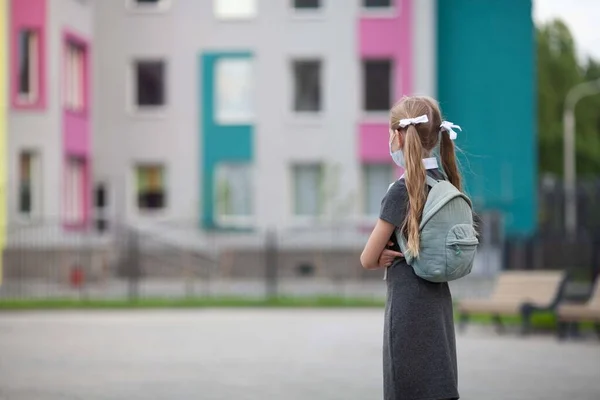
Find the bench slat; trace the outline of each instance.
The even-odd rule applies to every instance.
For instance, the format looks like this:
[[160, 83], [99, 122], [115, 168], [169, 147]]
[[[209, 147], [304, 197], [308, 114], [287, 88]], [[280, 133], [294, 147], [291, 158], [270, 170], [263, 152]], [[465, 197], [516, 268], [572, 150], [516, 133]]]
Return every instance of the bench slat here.
[[600, 278], [596, 283], [595, 288], [589, 301], [584, 304], [566, 304], [559, 307], [557, 312], [560, 319], [564, 321], [591, 321], [600, 322]]
[[463, 312], [471, 312], [492, 313], [509, 315], [514, 314], [518, 314], [521, 308], [524, 303], [531, 303], [539, 307], [549, 306], [556, 296], [563, 278], [563, 273], [555, 271], [510, 271], [501, 273], [498, 278], [493, 292], [490, 298], [483, 300], [467, 300], [459, 303], [459, 309]]

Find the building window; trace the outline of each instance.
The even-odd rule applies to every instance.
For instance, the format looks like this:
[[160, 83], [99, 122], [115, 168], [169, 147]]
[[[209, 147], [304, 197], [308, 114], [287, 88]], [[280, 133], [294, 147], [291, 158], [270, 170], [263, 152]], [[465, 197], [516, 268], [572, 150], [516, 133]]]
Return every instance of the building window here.
[[142, 60], [135, 62], [135, 75], [134, 79], [135, 83], [135, 103], [138, 108], [152, 108], [161, 107], [166, 104], [165, 87], [165, 62], [160, 60]]
[[236, 218], [240, 221], [244, 219], [249, 219], [253, 213], [253, 203], [252, 199], [253, 191], [252, 167], [247, 164], [219, 164], [215, 172], [215, 180], [216, 206], [217, 220], [223, 222], [227, 222], [227, 218]]
[[298, 216], [317, 216], [322, 214], [323, 210], [322, 188], [323, 178], [323, 167], [319, 164], [311, 165], [297, 165], [293, 167], [294, 191], [294, 214]]
[[253, 97], [253, 66], [251, 58], [224, 58], [216, 62], [216, 113], [215, 118], [217, 122], [222, 125], [248, 124], [252, 122], [254, 116]]
[[126, 0], [127, 7], [138, 10], [153, 11], [159, 11], [167, 9], [171, 4], [172, 0]]
[[392, 6], [392, 0], [363, 0], [363, 7], [370, 9], [380, 9], [391, 8]]
[[85, 214], [85, 193], [86, 195], [85, 178], [86, 160], [81, 157], [70, 156], [66, 159], [65, 174], [65, 198], [64, 202], [65, 212], [65, 222], [68, 224], [79, 224], [84, 222]]
[[87, 78], [85, 68], [86, 63], [85, 58], [86, 56], [84, 47], [68, 40], [65, 50], [64, 71], [64, 107], [69, 110], [76, 111], [84, 111], [86, 104], [86, 82]]
[[34, 103], [38, 100], [39, 92], [39, 60], [40, 50], [39, 35], [37, 31], [26, 29], [19, 32], [18, 43], [18, 102], [26, 104]]
[[38, 196], [40, 172], [39, 158], [36, 153], [29, 151], [22, 151], [19, 156], [19, 170], [18, 207], [18, 211], [21, 215], [28, 216], [32, 216], [36, 211], [36, 205], [39, 203]]
[[304, 60], [302, 61], [294, 61], [293, 65], [294, 83], [294, 111], [301, 112], [317, 112], [321, 110], [321, 67], [322, 63], [318, 60]]
[[392, 78], [392, 61], [388, 59], [382, 60], [365, 60], [363, 66], [363, 78], [364, 102], [363, 106], [365, 111], [389, 111], [392, 99], [391, 98], [393, 81]]
[[256, 17], [257, 13], [257, 0], [214, 0], [214, 8], [215, 16], [219, 19], [250, 19]]
[[363, 166], [363, 176], [365, 188], [364, 193], [364, 215], [374, 216], [379, 215], [382, 200], [393, 180], [394, 174], [394, 168], [389, 164], [367, 164]]
[[292, 0], [293, 4], [294, 9], [305, 10], [317, 9], [321, 7], [321, 0]]
[[141, 165], [136, 168], [137, 192], [137, 206], [139, 210], [146, 211], [163, 210], [166, 206], [165, 170], [162, 165], [153, 164], [151, 165]]

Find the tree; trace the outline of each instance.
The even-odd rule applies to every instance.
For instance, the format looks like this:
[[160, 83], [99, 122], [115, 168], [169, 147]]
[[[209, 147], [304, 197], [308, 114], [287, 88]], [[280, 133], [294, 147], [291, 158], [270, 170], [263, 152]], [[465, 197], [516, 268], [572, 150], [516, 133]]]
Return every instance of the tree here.
[[[585, 67], [580, 66], [577, 60], [575, 42], [567, 26], [561, 20], [555, 20], [537, 27], [538, 85], [538, 120], [539, 142], [539, 167], [541, 172], [562, 175], [563, 167], [563, 127], [562, 120], [565, 99], [568, 92], [574, 85], [592, 79], [600, 77], [600, 64], [593, 59], [589, 59]], [[576, 110], [576, 131], [577, 171], [579, 176], [600, 175], [600, 96], [592, 96], [579, 101]]]

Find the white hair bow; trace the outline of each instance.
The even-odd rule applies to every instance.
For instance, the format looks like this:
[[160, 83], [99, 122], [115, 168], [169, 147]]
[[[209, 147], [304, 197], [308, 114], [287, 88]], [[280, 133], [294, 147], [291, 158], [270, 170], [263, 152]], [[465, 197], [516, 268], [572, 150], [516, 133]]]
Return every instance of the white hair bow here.
[[421, 115], [421, 116], [414, 118], [401, 119], [399, 122], [399, 127], [404, 128], [410, 125], [414, 125], [422, 123], [426, 123], [429, 122], [428, 116], [426, 115]]
[[452, 129], [454, 128], [459, 130], [462, 131], [461, 127], [451, 122], [447, 121], [443, 121], [440, 126], [440, 127], [442, 131], [444, 130], [448, 132], [451, 140], [456, 140], [457, 136], [457, 133]]

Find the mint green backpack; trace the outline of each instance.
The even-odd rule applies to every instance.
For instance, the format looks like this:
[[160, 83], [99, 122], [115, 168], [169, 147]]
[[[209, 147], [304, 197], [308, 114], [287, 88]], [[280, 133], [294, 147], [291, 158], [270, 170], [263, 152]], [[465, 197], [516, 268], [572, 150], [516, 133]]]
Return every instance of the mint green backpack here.
[[467, 275], [471, 272], [479, 242], [473, 221], [472, 204], [469, 198], [447, 181], [438, 181], [427, 175], [427, 183], [431, 188], [426, 201], [420, 226], [420, 252], [418, 258], [412, 257], [407, 247], [407, 242], [401, 228], [396, 228], [396, 235], [401, 251], [404, 255], [407, 262], [414, 270], [417, 276], [432, 282], [446, 282], [458, 279]]

